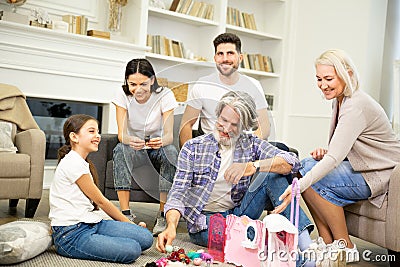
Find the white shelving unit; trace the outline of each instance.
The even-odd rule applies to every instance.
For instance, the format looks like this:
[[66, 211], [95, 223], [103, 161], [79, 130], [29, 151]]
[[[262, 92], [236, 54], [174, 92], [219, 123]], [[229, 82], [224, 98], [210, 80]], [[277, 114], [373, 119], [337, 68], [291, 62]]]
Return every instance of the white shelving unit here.
[[[164, 36], [168, 38], [182, 42], [185, 49], [189, 49], [195, 56], [205, 58], [205, 62], [150, 53], [145, 54], [154, 64], [159, 77], [166, 77], [172, 80], [186, 82], [194, 82], [200, 77], [213, 71], [215, 66], [213, 59], [214, 53], [213, 40], [219, 33], [228, 32], [237, 34], [242, 39], [242, 52], [250, 54], [260, 54], [272, 57], [274, 73], [240, 68], [240, 72], [258, 79], [263, 86], [265, 93], [274, 95], [274, 115], [279, 108], [279, 91], [281, 87], [282, 65], [282, 59], [286, 20], [289, 1], [277, 0], [254, 0], [250, 1], [234, 0], [208, 0], [202, 1], [214, 5], [214, 15], [212, 20], [200, 18], [168, 10], [171, 1], [165, 1], [166, 9], [149, 6], [149, 0], [135, 0], [125, 9], [125, 14], [134, 13], [141, 16], [135, 18], [135, 22], [130, 21], [129, 25], [139, 25], [140, 29], [134, 39], [141, 45], [146, 45], [147, 34]], [[228, 24], [226, 22], [228, 7], [233, 7], [247, 13], [254, 14], [257, 30], [253, 30]]]

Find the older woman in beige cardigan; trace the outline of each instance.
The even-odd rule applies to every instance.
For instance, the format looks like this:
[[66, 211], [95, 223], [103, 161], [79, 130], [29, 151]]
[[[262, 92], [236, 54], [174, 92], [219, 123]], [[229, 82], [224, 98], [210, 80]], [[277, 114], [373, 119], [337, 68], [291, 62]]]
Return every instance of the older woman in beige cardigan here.
[[[394, 168], [400, 161], [400, 143], [393, 132], [386, 114], [381, 106], [371, 97], [359, 89], [359, 82], [356, 69], [350, 58], [341, 50], [330, 50], [323, 53], [315, 62], [317, 82], [319, 87], [327, 100], [332, 100], [332, 116], [328, 149], [318, 148], [310, 153], [312, 157], [303, 160], [300, 172], [303, 177], [299, 180], [302, 195], [310, 211], [317, 226], [319, 234], [327, 244], [337, 240], [345, 240], [347, 245], [347, 262], [358, 261], [358, 252], [356, 246], [350, 240], [342, 207], [367, 198], [374, 206], [381, 207], [388, 190], [389, 178]], [[290, 201], [291, 191], [289, 187], [281, 197], [284, 201], [282, 205], [276, 208], [275, 212], [280, 212]]]

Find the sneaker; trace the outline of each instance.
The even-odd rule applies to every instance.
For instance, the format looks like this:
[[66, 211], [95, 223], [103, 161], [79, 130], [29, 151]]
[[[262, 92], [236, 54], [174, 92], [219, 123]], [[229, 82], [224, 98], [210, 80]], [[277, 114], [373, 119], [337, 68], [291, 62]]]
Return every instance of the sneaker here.
[[167, 225], [166, 220], [164, 216], [163, 217], [160, 211], [157, 216], [157, 218], [155, 224], [153, 228], [153, 236], [157, 236], [166, 229]]
[[353, 248], [347, 248], [345, 249], [346, 253], [346, 262], [349, 263], [354, 262], [358, 262], [359, 260], [359, 253], [355, 244]]
[[134, 221], [136, 217], [136, 215], [130, 211], [129, 210], [129, 214], [125, 214], [126, 212], [124, 211], [122, 212], [126, 218], [132, 222], [134, 222]]

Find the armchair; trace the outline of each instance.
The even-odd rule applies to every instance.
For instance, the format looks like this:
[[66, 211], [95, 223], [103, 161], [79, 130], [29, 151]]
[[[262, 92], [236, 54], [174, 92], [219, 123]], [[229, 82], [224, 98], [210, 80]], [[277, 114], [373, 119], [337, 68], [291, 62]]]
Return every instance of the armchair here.
[[[366, 200], [344, 207], [348, 230], [350, 235], [354, 236], [377, 245], [388, 249], [388, 255], [396, 255], [396, 261], [400, 260], [400, 213], [398, 212], [400, 208], [400, 199], [398, 195], [400, 190], [400, 164], [398, 164], [393, 171], [390, 179], [388, 196], [380, 209], [374, 206]], [[396, 266], [396, 262], [391, 262], [391, 267], [393, 263]]]
[[25, 97], [16, 87], [4, 84], [0, 84], [0, 120], [4, 121], [11, 122], [14, 130], [10, 137], [13, 144], [18, 150], [17, 152], [0, 152], [0, 199], [9, 199], [9, 203], [10, 207], [16, 207], [18, 203], [19, 199], [26, 199], [25, 217], [33, 218], [42, 195], [45, 154], [46, 141], [44, 132], [40, 130], [33, 118], [25, 101]]

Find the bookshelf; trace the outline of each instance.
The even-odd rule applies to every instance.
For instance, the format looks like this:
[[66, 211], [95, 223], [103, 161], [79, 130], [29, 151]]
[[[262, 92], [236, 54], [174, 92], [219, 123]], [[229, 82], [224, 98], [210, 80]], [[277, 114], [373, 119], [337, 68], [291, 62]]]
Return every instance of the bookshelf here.
[[[217, 35], [223, 32], [231, 32], [237, 34], [242, 40], [242, 52], [249, 54], [259, 54], [271, 57], [273, 64], [274, 72], [269, 72], [257, 69], [239, 68], [240, 72], [258, 79], [263, 86], [266, 95], [274, 95], [274, 109], [279, 109], [279, 91], [281, 87], [282, 59], [285, 30], [285, 23], [289, 0], [254, 0], [250, 1], [234, 0], [205, 0], [201, 1], [213, 7], [213, 14], [211, 19], [190, 15], [190, 6], [185, 13], [182, 12], [181, 2], [185, 4], [188, 0], [179, 0], [177, 8], [178, 12], [169, 10], [173, 0], [164, 0], [165, 9], [151, 6], [149, 0], [133, 0], [133, 4], [128, 4], [125, 14], [132, 12], [140, 13], [140, 17], [136, 17], [137, 22], [129, 24], [140, 24], [140, 30], [135, 39], [138, 45], [148, 46], [147, 35], [158, 35], [170, 39], [181, 42], [185, 51], [189, 50], [189, 53], [183, 53], [186, 58], [182, 58], [159, 54], [152, 52], [146, 52], [145, 56], [150, 59], [155, 66], [157, 72], [161, 72], [163, 77], [168, 77], [174, 80], [189, 83], [194, 82], [200, 77], [214, 71], [215, 65], [213, 60], [214, 52], [212, 41]], [[233, 25], [227, 23], [227, 14], [229, 7], [253, 16], [256, 30]], [[193, 60], [200, 57], [203, 61]], [[200, 1], [192, 0], [193, 4]]]

